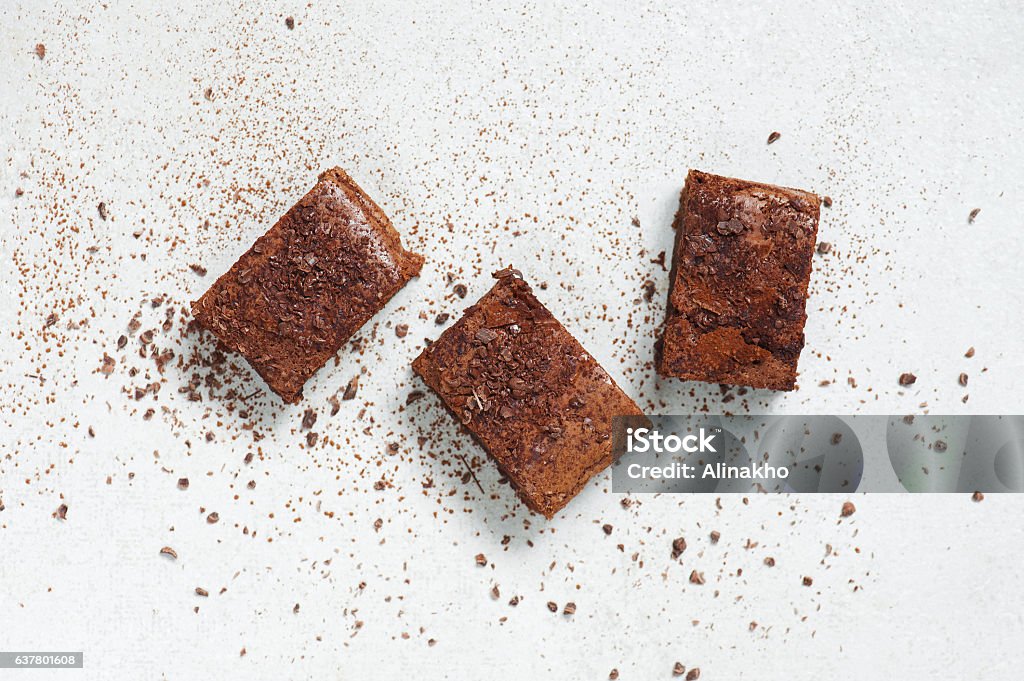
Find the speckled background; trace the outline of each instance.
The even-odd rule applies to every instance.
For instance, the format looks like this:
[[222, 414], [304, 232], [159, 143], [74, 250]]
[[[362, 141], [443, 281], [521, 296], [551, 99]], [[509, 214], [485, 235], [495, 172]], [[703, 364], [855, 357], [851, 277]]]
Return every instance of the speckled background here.
[[[664, 412], [1019, 413], [1024, 377], [1022, 257], [1024, 14], [1018, 2], [928, 3], [915, 1], [839, 5], [791, 2], [665, 7], [611, 3], [307, 3], [5, 2], [0, 8], [0, 388], [0, 650], [84, 650], [83, 678], [609, 678], [671, 678], [676, 661], [708, 678], [817, 678], [840, 673], [866, 678], [1018, 678], [1024, 587], [1016, 577], [1024, 544], [1019, 497], [883, 496], [636, 497], [626, 506], [603, 474], [552, 522], [527, 513], [487, 459], [410, 373], [409, 361], [442, 330], [437, 314], [457, 314], [490, 287], [490, 272], [510, 263], [521, 269], [546, 304], [645, 409]], [[818, 233], [833, 249], [816, 257], [798, 391], [786, 395], [657, 380], [652, 347], [669, 282], [658, 255], [672, 251], [671, 217], [688, 167], [803, 188], [832, 197]], [[306, 387], [304, 404], [285, 408], [237, 357], [218, 357], [210, 340], [188, 330], [187, 306], [332, 165], [343, 165], [386, 210], [408, 245], [428, 258], [424, 270]], [[358, 375], [357, 395], [332, 403]], [[672, 540], [683, 536], [689, 547], [673, 560]], [[897, 384], [902, 372], [917, 374], [913, 387]]]

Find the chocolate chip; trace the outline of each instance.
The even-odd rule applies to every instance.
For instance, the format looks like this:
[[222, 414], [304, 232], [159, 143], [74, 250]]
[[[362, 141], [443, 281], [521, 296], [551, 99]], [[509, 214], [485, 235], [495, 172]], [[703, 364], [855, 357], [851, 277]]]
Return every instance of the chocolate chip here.
[[342, 399], [347, 401], [354, 399], [357, 393], [359, 381], [358, 375], [352, 378], [348, 383], [343, 394]]
[[841, 517], [850, 517], [855, 513], [856, 509], [855, 505], [851, 502], [847, 501], [842, 504], [841, 513]]
[[781, 136], [781, 132], [774, 131], [770, 133], [767, 139], [767, 144], [772, 144], [777, 141]]
[[310, 408], [305, 410], [301, 424], [302, 429], [308, 430], [314, 426], [317, 420], [318, 416], [317, 412]]
[[908, 386], [912, 385], [916, 382], [917, 378], [914, 374], [907, 372], [901, 374], [898, 380], [900, 386]]

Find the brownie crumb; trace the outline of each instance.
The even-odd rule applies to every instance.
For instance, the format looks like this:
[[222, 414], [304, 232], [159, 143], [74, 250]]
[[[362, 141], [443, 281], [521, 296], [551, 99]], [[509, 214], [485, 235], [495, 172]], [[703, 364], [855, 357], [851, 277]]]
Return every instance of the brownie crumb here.
[[916, 382], [917, 378], [913, 373], [905, 372], [900, 375], [898, 381], [900, 386], [908, 386], [912, 385]]
[[398, 338], [404, 338], [408, 333], [408, 325], [403, 323], [404, 324], [399, 324], [395, 326], [395, 333]]
[[823, 242], [818, 243], [817, 250], [818, 253], [824, 255], [829, 253], [832, 249], [832, 244], [829, 242]]
[[313, 431], [306, 434], [306, 443], [307, 447], [312, 447], [316, 445], [318, 441], [319, 436], [317, 432]]
[[705, 579], [703, 573], [693, 570], [689, 577], [689, 582], [693, 584], [700, 585], [705, 584]]
[[567, 602], [563, 610], [563, 615], [571, 616], [575, 614], [576, 610], [576, 604], [573, 602]]
[[189, 487], [189, 480], [186, 476], [177, 480], [177, 485], [178, 489], [183, 490], [187, 490]]
[[973, 224], [980, 212], [981, 208], [975, 208], [969, 212], [968, 220], [969, 224]]
[[968, 348], [968, 349], [965, 353], [964, 357], [967, 358], [972, 358], [975, 354], [975, 348], [972, 346]]
[[831, 197], [825, 194], [822, 198], [822, 205], [827, 208], [831, 208], [833, 203]]
[[672, 672], [673, 676], [681, 676], [685, 674], [686, 670], [685, 666], [681, 663], [677, 661], [674, 665]]
[[769, 567], [774, 567], [776, 563], [774, 558], [769, 556], [764, 559], [764, 564]]
[[46, 54], [46, 48], [44, 44], [38, 43], [35, 47], [35, 53], [40, 60], [44, 59]]
[[203, 597], [207, 597], [209, 596], [209, 592], [205, 589], [201, 587], [196, 587], [195, 592], [198, 596]]
[[550, 612], [555, 613], [558, 611], [558, 607], [556, 603], [552, 601], [547, 602], [547, 607]]
[[813, 579], [809, 576], [805, 576], [802, 578], [802, 582], [803, 586], [810, 587], [813, 583]]
[[613, 668], [610, 672], [608, 678], [612, 681], [616, 681], [619, 677], [619, 673], [617, 669]]
[[54, 514], [55, 517], [61, 520], [66, 520], [68, 508], [67, 504], [60, 504]]
[[948, 449], [948, 445], [945, 441], [940, 439], [934, 443], [934, 448], [936, 452], [940, 453], [944, 453]]
[[686, 549], [687, 545], [684, 537], [678, 537], [672, 541], [672, 559], [678, 559]]
[[983, 493], [979, 491], [975, 491], [972, 495], [972, 500], [975, 502], [979, 502], [983, 501], [985, 497]]
[[642, 286], [644, 292], [643, 297], [646, 302], [651, 302], [656, 292], [656, 286], [654, 282], [650, 280], [646, 280]]
[[216, 524], [219, 520], [219, 513], [213, 512], [207, 516], [206, 520], [208, 524]]
[[475, 556], [475, 561], [477, 566], [481, 566], [482, 567], [487, 566], [488, 562], [484, 554], [480, 553]]
[[772, 131], [767, 139], [767, 144], [771, 145], [775, 142], [781, 137], [781, 133], [777, 131]]
[[613, 531], [613, 526], [610, 524], [605, 524], [601, 527], [605, 535], [611, 535]]
[[467, 295], [467, 288], [464, 284], [456, 284], [453, 288], [454, 293], [461, 299]]
[[721, 535], [718, 531], [712, 531], [710, 534], [710, 539], [712, 544], [717, 544], [719, 540]]
[[168, 546], [165, 546], [160, 549], [160, 555], [166, 555], [173, 559], [177, 559], [178, 555], [174, 549]]
[[409, 393], [406, 400], [406, 405], [409, 405], [424, 397], [425, 393], [420, 390], [414, 390]]
[[295, 24], [294, 18], [291, 16], [285, 17], [285, 23], [286, 27], [290, 30], [294, 30]]
[[450, 313], [439, 313], [435, 318], [435, 324], [440, 325], [444, 324], [448, 321], [450, 317]]
[[856, 511], [855, 505], [851, 502], [848, 501], [843, 503], [841, 510], [841, 517], [848, 517], [853, 515]]
[[686, 677], [686, 681], [695, 681], [699, 678], [701, 673], [700, 668], [693, 668], [687, 673]]
[[197, 264], [190, 264], [189, 266], [191, 270], [195, 273], [200, 276], [206, 276], [207, 272], [207, 269], [201, 265]]
[[960, 385], [966, 387], [968, 384], [968, 374], [963, 372], [959, 374], [958, 381]]
[[99, 216], [103, 221], [106, 221], [109, 215], [107, 206], [105, 202], [101, 201], [98, 205], [97, 208]]

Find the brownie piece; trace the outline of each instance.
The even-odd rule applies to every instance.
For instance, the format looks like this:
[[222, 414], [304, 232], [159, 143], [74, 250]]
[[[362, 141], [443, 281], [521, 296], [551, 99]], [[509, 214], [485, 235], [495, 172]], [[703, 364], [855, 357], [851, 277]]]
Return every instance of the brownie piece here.
[[495, 273], [497, 284], [415, 359], [413, 368], [487, 451], [530, 509], [550, 518], [580, 492], [590, 478], [612, 463], [612, 416], [639, 416], [641, 410], [540, 302], [518, 272], [510, 268]]
[[316, 185], [265, 233], [191, 308], [196, 320], [231, 350], [240, 353], [286, 403], [299, 402], [304, 384], [342, 345], [421, 269], [423, 257], [403, 249], [399, 235], [385, 214], [342, 169], [336, 167], [321, 174]]
[[794, 389], [798, 359], [804, 344], [805, 306], [820, 209], [820, 199], [809, 192], [728, 178], [692, 170], [688, 173], [675, 222], [676, 235], [666, 322], [658, 348], [657, 369], [662, 376], [780, 390]]

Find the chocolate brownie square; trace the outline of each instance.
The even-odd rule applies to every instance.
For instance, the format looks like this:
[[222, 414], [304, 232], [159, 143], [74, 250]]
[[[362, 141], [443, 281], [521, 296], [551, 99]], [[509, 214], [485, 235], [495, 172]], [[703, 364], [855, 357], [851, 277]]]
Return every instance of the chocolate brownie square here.
[[322, 173], [317, 184], [265, 233], [191, 308], [199, 324], [214, 334], [226, 347], [241, 354], [286, 403], [299, 402], [304, 383], [338, 351], [342, 345], [421, 269], [423, 258], [402, 248], [399, 235], [385, 214], [343, 169], [335, 168]]
[[805, 306], [820, 209], [820, 198], [808, 192], [692, 171], [687, 176], [675, 222], [676, 235], [666, 322], [658, 349], [657, 368], [662, 376], [788, 391], [794, 388], [799, 356], [804, 344]]
[[519, 273], [509, 268], [496, 273], [497, 284], [415, 359], [412, 367], [493, 458], [529, 508], [550, 518], [580, 492], [590, 478], [612, 463], [612, 417], [641, 415], [641, 411], [599, 364], [535, 297]]

